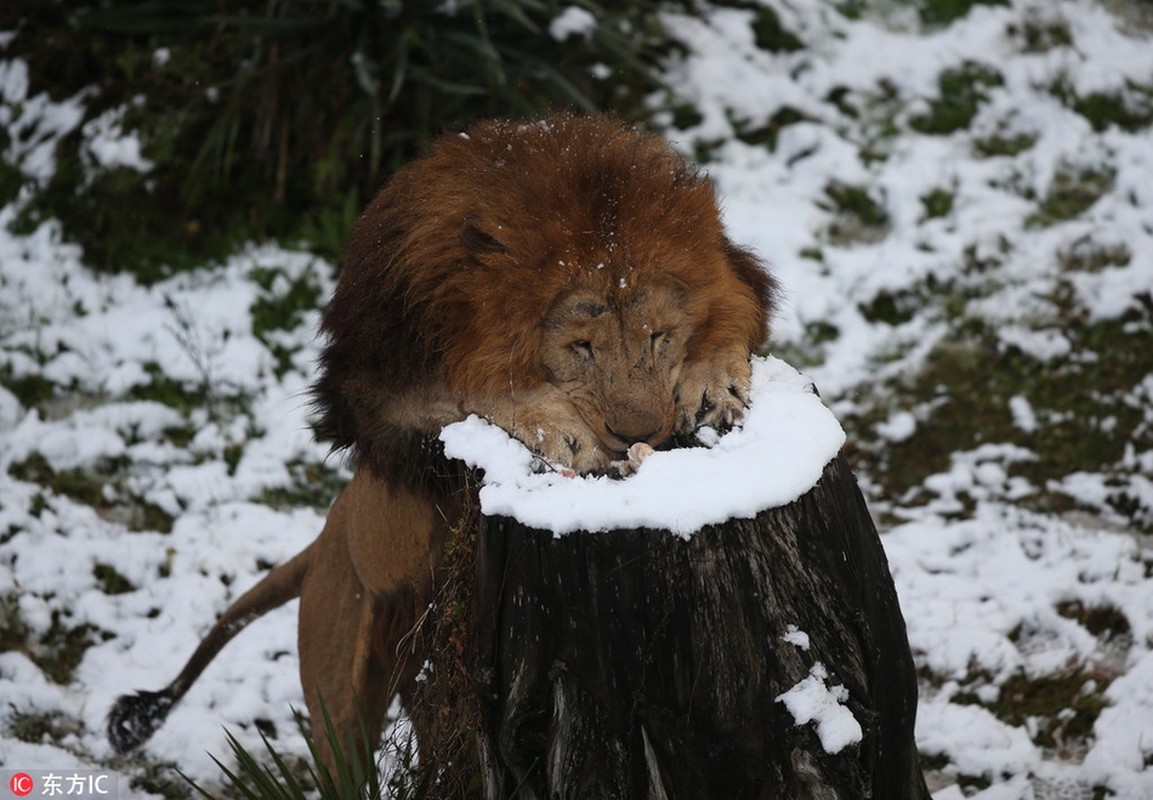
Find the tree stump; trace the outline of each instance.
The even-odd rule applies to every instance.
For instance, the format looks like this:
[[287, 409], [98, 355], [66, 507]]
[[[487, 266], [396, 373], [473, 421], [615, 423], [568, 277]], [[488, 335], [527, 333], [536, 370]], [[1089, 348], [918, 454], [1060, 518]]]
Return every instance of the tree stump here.
[[[485, 796], [489, 798], [687, 798], [815, 798], [898, 800], [929, 797], [918, 764], [913, 732], [918, 690], [904, 623], [880, 540], [848, 464], [840, 455], [828, 463], [817, 485], [793, 503], [703, 529], [689, 538], [643, 529], [555, 536], [504, 517], [482, 517], [476, 542], [475, 673], [481, 720], [479, 735]], [[781, 696], [808, 679], [826, 684], [860, 726], [859, 742], [822, 743], [822, 730], [813, 723], [799, 724]]]

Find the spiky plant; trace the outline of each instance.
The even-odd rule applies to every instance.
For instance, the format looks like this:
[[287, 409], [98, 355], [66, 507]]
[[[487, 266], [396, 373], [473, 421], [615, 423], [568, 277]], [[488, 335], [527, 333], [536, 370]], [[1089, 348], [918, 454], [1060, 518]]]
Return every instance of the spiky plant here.
[[[227, 736], [233, 767], [213, 756], [224, 777], [223, 795], [250, 800], [402, 800], [420, 800], [429, 796], [431, 770], [419, 765], [413, 737], [400, 734], [384, 752], [390, 763], [387, 769], [360, 754], [373, 752], [374, 737], [362, 726], [358, 752], [349, 754], [326, 713], [324, 721], [326, 738], [333, 753], [334, 764], [331, 769], [320, 761], [312, 739], [308, 738], [309, 758], [302, 763], [285, 757], [265, 734], [261, 733], [263, 753], [258, 754], [248, 750], [231, 732]], [[217, 794], [181, 773], [198, 794], [207, 800], [216, 800]], [[381, 780], [382, 772], [386, 773], [386, 780]]]

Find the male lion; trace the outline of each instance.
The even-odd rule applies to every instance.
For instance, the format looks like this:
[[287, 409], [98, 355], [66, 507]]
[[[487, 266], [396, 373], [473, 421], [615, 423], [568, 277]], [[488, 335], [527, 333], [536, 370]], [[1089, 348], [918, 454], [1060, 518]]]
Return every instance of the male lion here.
[[491, 121], [437, 141], [428, 156], [396, 172], [350, 232], [343, 272], [321, 323], [327, 339], [315, 392], [319, 432], [356, 455], [356, 476], [337, 499], [319, 539], [292, 560], [276, 568], [223, 614], [175, 681], [164, 690], [121, 697], [110, 714], [109, 739], [121, 753], [145, 741], [222, 646], [251, 620], [299, 595], [300, 672], [319, 753], [330, 766], [332, 755], [320, 721], [326, 712], [343, 738], [358, 730], [360, 720], [376, 733], [392, 697], [411, 683], [418, 666], [401, 645], [428, 606], [443, 545], [461, 512], [456, 471], [444, 458], [435, 438], [443, 426], [475, 413], [502, 427], [553, 464], [583, 473], [610, 472], [636, 443], [656, 447], [705, 425], [724, 428], [741, 415], [748, 396], [751, 352], [766, 339], [776, 283], [753, 254], [726, 239], [712, 185], [661, 140], [608, 118], [559, 115], [534, 123]]

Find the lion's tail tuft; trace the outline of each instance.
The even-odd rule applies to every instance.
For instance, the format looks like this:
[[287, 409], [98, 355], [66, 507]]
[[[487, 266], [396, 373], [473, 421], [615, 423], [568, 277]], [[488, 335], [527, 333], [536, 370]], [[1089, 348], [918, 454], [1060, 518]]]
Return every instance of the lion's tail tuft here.
[[125, 754], [136, 748], [151, 737], [154, 732], [162, 725], [171, 709], [179, 698], [171, 686], [159, 692], [141, 691], [120, 696], [108, 714], [107, 736], [116, 753]]

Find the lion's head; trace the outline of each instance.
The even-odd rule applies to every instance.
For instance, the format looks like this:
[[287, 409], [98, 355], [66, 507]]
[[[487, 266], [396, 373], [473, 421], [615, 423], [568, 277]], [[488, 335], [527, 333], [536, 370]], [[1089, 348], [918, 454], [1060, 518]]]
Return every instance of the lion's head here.
[[[329, 339], [317, 388], [322, 431], [365, 452], [379, 432], [399, 422], [385, 410], [391, 401], [436, 384], [464, 410], [477, 398], [523, 398], [528, 418], [543, 386], [567, 398], [606, 453], [619, 453], [637, 440], [657, 445], [720, 405], [730, 414], [741, 379], [727, 377], [765, 339], [774, 283], [755, 258], [726, 239], [712, 185], [659, 138], [603, 117], [556, 116], [535, 123], [487, 122], [437, 142], [428, 156], [401, 169], [373, 200], [350, 236], [343, 274], [323, 322]], [[532, 446], [533, 430], [517, 431]]]

